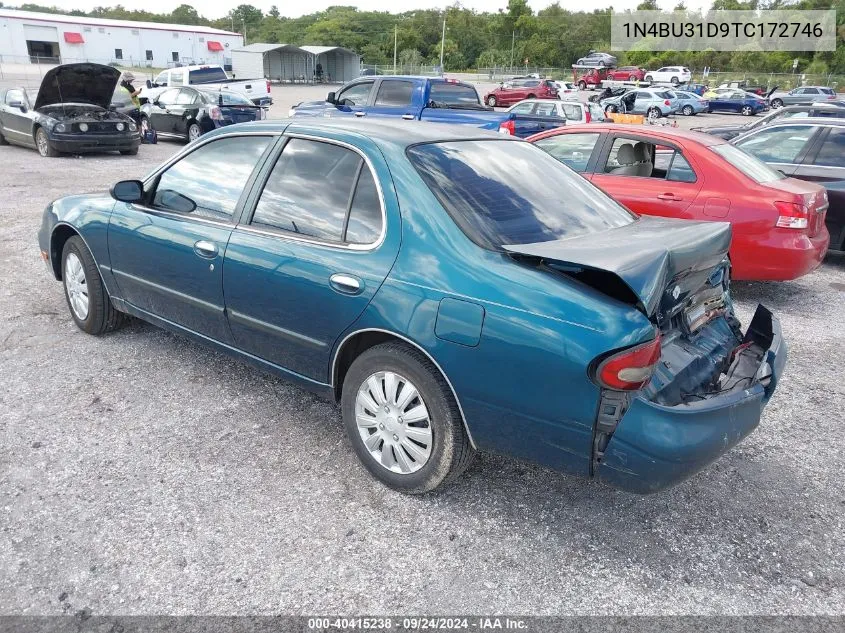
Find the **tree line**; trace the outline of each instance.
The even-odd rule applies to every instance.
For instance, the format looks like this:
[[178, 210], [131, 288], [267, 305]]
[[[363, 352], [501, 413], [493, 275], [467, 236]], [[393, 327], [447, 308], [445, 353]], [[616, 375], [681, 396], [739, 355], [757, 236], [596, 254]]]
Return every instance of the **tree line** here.
[[[208, 26], [243, 33], [247, 43], [257, 42], [343, 46], [359, 52], [364, 64], [391, 65], [396, 51], [399, 63], [405, 65], [439, 65], [443, 19], [447, 26], [444, 49], [444, 67], [452, 71], [498, 67], [544, 67], [567, 68], [591, 50], [610, 50], [610, 9], [598, 9], [591, 12], [566, 10], [557, 2], [535, 13], [524, 0], [508, 0], [507, 7], [494, 13], [469, 10], [456, 3], [442, 11], [429, 9], [394, 13], [358, 10], [351, 6], [333, 6], [323, 11], [295, 18], [283, 17], [275, 5], [266, 14], [253, 5], [241, 4], [220, 19], [206, 19], [192, 5], [182, 4], [168, 14], [126, 9], [120, 5], [96, 8], [89, 12], [61, 10], [29, 3], [16, 7], [25, 10], [93, 17]], [[793, 72], [793, 59], [799, 59], [798, 72], [818, 74], [836, 73], [845, 75], [845, 0], [714, 0], [713, 9], [837, 9], [837, 51], [812, 53], [741, 51], [658, 52], [632, 51], [618, 54], [620, 64], [655, 68], [667, 65], [683, 65], [700, 70], [706, 66], [715, 71], [745, 71], [756, 74]], [[643, 0], [637, 9], [658, 9], [656, 0]], [[686, 10], [683, 0], [674, 9]]]

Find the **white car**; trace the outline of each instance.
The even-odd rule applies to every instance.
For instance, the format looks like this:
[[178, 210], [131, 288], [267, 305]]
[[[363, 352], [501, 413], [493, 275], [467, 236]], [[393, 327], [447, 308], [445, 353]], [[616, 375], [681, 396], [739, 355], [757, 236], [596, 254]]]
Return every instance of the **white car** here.
[[151, 101], [161, 94], [166, 89], [176, 87], [187, 86], [215, 92], [222, 91], [229, 91], [242, 94], [251, 100], [254, 104], [263, 106], [272, 104], [270, 81], [263, 78], [242, 80], [230, 79], [223, 68], [218, 65], [195, 65], [171, 68], [164, 70], [152, 81], [148, 80], [146, 86], [140, 90], [139, 98]]
[[528, 99], [519, 102], [510, 107], [507, 111], [522, 114], [528, 114], [542, 116], [556, 116], [566, 120], [567, 124], [572, 124], [596, 122], [603, 122], [605, 118], [604, 112], [598, 104], [589, 102], [571, 101], [558, 101], [538, 99]]
[[676, 85], [689, 82], [692, 76], [691, 72], [688, 68], [679, 66], [662, 67], [655, 71], [647, 71], [643, 79], [648, 82], [669, 83]]
[[573, 82], [554, 81], [558, 92], [558, 98], [562, 100], [578, 100], [578, 88]]

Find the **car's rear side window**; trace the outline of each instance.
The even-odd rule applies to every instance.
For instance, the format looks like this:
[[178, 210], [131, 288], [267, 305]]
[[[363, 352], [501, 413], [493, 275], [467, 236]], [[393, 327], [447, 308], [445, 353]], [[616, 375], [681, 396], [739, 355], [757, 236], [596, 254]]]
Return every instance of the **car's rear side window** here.
[[764, 183], [771, 182], [782, 179], [785, 177], [782, 173], [770, 167], [761, 160], [737, 147], [727, 143], [714, 145], [710, 149], [724, 158], [730, 164], [751, 179], [759, 183]]
[[414, 87], [414, 83], [409, 81], [395, 80], [383, 80], [378, 90], [375, 102], [375, 106], [391, 106], [398, 107], [410, 105]]
[[444, 82], [433, 82], [430, 91], [430, 100], [440, 103], [444, 103], [452, 105], [480, 104], [477, 92], [474, 87], [463, 84]]
[[813, 162], [817, 165], [836, 167], [843, 167], [843, 157], [845, 157], [845, 128], [832, 128], [820, 149], [818, 154]]
[[330, 143], [294, 138], [289, 141], [275, 165], [262, 191], [251, 222], [256, 228], [269, 228], [330, 242], [368, 244], [376, 240], [382, 229], [381, 203], [372, 173], [363, 159], [355, 151]]
[[497, 249], [504, 245], [551, 241], [582, 234], [597, 232], [629, 224], [636, 217], [587, 181], [538, 148], [526, 143], [491, 139], [421, 144], [409, 148], [406, 153], [422, 179], [443, 207], [468, 237], [483, 247]]

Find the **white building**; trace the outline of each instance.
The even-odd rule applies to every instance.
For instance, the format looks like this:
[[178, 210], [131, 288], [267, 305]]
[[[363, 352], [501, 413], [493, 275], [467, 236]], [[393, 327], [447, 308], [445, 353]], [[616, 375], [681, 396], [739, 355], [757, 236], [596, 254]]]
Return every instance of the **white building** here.
[[229, 64], [232, 50], [243, 46], [243, 36], [232, 32], [201, 26], [116, 20], [0, 9], [0, 62], [17, 63], [67, 63], [88, 61], [106, 64], [113, 63], [128, 66], [163, 68], [180, 64]]

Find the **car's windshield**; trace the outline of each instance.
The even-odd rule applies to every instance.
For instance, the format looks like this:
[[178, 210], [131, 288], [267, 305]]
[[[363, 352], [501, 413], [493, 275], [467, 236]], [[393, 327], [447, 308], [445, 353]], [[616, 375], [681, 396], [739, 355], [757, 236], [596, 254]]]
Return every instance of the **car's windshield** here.
[[428, 187], [459, 226], [473, 241], [486, 248], [497, 249], [504, 245], [544, 242], [607, 230], [634, 222], [636, 217], [597, 188], [539, 148], [524, 142], [489, 140], [475, 140], [422, 144], [407, 149], [409, 158]]
[[451, 105], [467, 105], [480, 104], [478, 95], [474, 87], [465, 84], [441, 82], [433, 82], [431, 86], [430, 95], [430, 100], [439, 103]]
[[208, 67], [189, 71], [189, 84], [196, 84], [218, 82], [223, 82], [229, 80], [223, 69], [219, 67]]
[[771, 182], [782, 179], [785, 177], [782, 173], [770, 167], [765, 163], [754, 156], [733, 145], [725, 143], [717, 145], [711, 146], [712, 150], [727, 160], [729, 163], [751, 179], [759, 183], [764, 183]]
[[207, 103], [226, 105], [253, 105], [252, 101], [246, 97], [237, 93], [226, 92], [220, 91], [222, 92], [202, 92], [203, 97]]

